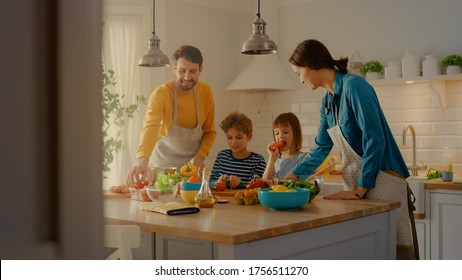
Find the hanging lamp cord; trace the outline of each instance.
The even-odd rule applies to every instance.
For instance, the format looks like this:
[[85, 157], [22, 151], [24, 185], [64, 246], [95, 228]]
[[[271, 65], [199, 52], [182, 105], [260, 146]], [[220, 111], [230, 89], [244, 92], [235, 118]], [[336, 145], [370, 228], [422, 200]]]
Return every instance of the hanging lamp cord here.
[[258, 11], [256, 15], [259, 19], [260, 18], [260, 14], [261, 16], [260, 11], [260, 0], [258, 0]]
[[153, 35], [157, 35], [155, 33], [155, 0], [153, 0], [152, 7], [152, 33]]

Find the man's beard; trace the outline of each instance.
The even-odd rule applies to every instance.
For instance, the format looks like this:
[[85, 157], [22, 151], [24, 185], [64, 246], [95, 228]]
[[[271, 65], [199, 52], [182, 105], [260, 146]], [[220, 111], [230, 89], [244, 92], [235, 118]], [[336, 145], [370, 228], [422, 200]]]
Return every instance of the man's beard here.
[[177, 84], [180, 89], [185, 92], [188, 92], [192, 90], [197, 82], [198, 81], [193, 80], [189, 80], [186, 82], [187, 81], [183, 79], [179, 79], [178, 81], [177, 79]]

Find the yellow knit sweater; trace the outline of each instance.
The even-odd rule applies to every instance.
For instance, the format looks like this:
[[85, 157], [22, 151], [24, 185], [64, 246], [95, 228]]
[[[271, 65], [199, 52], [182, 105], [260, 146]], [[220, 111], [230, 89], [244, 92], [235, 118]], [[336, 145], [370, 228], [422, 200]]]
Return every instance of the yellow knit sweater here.
[[[144, 156], [149, 158], [158, 140], [167, 135], [171, 128], [173, 123], [174, 102], [173, 85], [174, 81], [171, 81], [156, 88], [150, 96], [144, 120], [144, 125], [141, 132], [139, 145], [137, 151], [137, 158]], [[196, 153], [206, 159], [214, 143], [216, 136], [216, 132], [214, 122], [214, 103], [213, 94], [211, 88], [208, 84], [198, 81], [195, 87], [200, 112], [199, 123], [203, 131], [203, 137], [200, 145]], [[197, 124], [196, 109], [193, 92], [185, 93], [177, 93], [178, 97], [177, 126], [187, 128], [194, 128]]]

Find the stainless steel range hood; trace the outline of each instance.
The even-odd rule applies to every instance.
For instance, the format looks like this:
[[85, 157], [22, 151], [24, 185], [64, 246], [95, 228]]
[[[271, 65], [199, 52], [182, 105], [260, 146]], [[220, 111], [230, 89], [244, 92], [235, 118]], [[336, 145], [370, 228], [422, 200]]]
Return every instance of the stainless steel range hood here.
[[267, 55], [256, 55], [252, 57], [252, 60], [247, 67], [243, 69], [241, 73], [230, 83], [226, 90], [231, 91], [259, 92], [262, 91], [280, 91], [295, 90], [295, 87], [286, 70], [279, 59], [278, 54], [271, 54]]

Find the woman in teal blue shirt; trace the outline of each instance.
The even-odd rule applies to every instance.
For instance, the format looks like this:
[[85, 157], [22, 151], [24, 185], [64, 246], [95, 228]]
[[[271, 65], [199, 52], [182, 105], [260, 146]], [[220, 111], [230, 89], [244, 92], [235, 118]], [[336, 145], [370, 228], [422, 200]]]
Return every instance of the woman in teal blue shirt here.
[[359, 199], [363, 198], [393, 200], [399, 200], [402, 207], [398, 210], [397, 221], [397, 252], [398, 258], [418, 258], [417, 244], [411, 233], [412, 211], [408, 209], [409, 204], [408, 189], [405, 179], [410, 175], [387, 122], [374, 89], [364, 78], [356, 75], [348, 74], [347, 68], [348, 58], [343, 58], [335, 60], [323, 44], [315, 40], [306, 40], [298, 45], [289, 60], [293, 70], [300, 78], [301, 84], [306, 84], [313, 90], [320, 87], [327, 90], [320, 112], [320, 126], [316, 137], [315, 144], [303, 161], [293, 168], [285, 179], [292, 179], [299, 178], [312, 174], [317, 167], [322, 163], [331, 150], [335, 146], [342, 158], [342, 173], [344, 184], [344, 190], [325, 196], [324, 199]]

